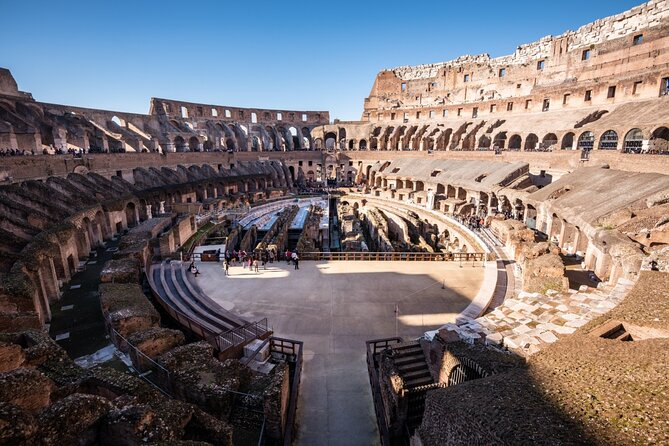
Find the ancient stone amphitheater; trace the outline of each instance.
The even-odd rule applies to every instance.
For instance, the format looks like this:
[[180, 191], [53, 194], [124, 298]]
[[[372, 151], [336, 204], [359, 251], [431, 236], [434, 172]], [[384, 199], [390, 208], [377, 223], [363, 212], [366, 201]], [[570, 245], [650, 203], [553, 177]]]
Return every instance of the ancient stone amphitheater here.
[[[448, 62], [381, 70], [374, 82], [359, 122], [330, 121], [329, 112], [253, 109], [152, 98], [148, 115], [43, 103], [19, 89], [9, 69], [0, 69], [0, 393], [0, 445], [253, 444], [381, 444], [386, 445], [669, 444], [669, 131], [669, 1], [653, 0], [628, 11], [525, 45], [505, 57], [465, 56]], [[349, 392], [321, 412], [312, 368], [305, 368], [305, 354], [318, 350], [292, 329], [304, 315], [295, 303], [293, 319], [273, 327], [271, 315], [247, 311], [220, 287], [205, 283], [194, 271], [223, 276], [222, 262], [234, 249], [262, 261], [287, 249], [300, 252], [302, 270], [337, 263], [355, 272], [366, 261], [400, 266], [393, 275], [410, 288], [415, 275], [397, 275], [408, 268], [449, 268], [476, 273], [476, 288], [454, 313], [439, 320], [438, 300], [425, 300], [422, 313], [435, 316], [412, 332], [395, 304], [395, 329], [380, 323], [339, 359], [364, 373], [365, 392]], [[386, 292], [376, 283], [377, 296], [363, 313], [375, 313]], [[348, 388], [346, 373], [335, 374], [334, 392]], [[349, 413], [357, 419], [343, 426], [327, 421]], [[404, 306], [424, 298], [412, 291]]]

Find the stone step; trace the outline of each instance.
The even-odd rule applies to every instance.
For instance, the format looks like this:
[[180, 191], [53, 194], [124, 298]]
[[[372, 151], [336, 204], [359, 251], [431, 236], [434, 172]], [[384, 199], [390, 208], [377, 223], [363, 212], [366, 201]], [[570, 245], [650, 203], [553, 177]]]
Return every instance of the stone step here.
[[407, 372], [402, 374], [402, 378], [406, 381], [422, 378], [429, 377], [431, 380], [431, 375], [428, 368], [426, 367], [424, 368], [415, 370]]
[[396, 366], [400, 367], [400, 366], [418, 362], [425, 363], [425, 358], [421, 350], [420, 354], [413, 354], [394, 358], [394, 362]]
[[422, 349], [419, 345], [418, 347], [409, 347], [402, 349], [398, 350], [393, 347], [392, 349], [394, 354], [394, 358], [402, 358], [408, 356], [422, 355], [424, 354]]
[[426, 377], [422, 378], [419, 378], [407, 381], [406, 379], [404, 382], [404, 387], [407, 388], [414, 388], [426, 385], [433, 384], [433, 381], [431, 377]]

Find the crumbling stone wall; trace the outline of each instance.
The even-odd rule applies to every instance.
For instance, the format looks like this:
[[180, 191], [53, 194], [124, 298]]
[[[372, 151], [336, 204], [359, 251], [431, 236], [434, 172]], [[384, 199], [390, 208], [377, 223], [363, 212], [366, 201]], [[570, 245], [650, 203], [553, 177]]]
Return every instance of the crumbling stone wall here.
[[320, 224], [324, 211], [321, 207], [313, 205], [310, 208], [304, 227], [297, 244], [297, 248], [298, 252], [314, 252], [318, 251], [318, 240], [320, 228]]
[[[99, 285], [100, 301], [104, 317], [117, 332], [126, 339], [133, 333], [154, 327], [158, 327], [160, 322], [160, 316], [144, 294], [139, 284], [120, 284], [104, 283]], [[127, 347], [123, 341], [118, 339], [118, 347], [124, 351]]]

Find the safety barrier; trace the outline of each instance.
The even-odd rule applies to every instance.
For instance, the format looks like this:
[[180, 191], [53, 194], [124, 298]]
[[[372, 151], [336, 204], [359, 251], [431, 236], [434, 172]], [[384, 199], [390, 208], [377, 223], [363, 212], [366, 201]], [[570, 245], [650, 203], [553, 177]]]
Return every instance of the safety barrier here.
[[300, 260], [350, 261], [453, 261], [457, 262], [478, 261], [482, 261], [486, 259], [486, 254], [481, 252], [465, 252], [443, 253], [415, 252], [305, 252], [299, 254]]

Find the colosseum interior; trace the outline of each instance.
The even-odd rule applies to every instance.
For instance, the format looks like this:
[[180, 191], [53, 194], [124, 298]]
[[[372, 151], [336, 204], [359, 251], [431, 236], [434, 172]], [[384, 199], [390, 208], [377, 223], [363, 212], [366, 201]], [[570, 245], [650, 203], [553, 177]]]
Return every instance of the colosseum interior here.
[[669, 23], [669, 1], [652, 0], [630, 10], [519, 47], [509, 56], [466, 55], [447, 62], [385, 69], [376, 75], [359, 122], [332, 120], [328, 111], [256, 109], [151, 98], [148, 115], [39, 102], [20, 88], [9, 69], [0, 69], [0, 402], [0, 445], [310, 445], [314, 444], [449, 445], [592, 445], [669, 444]]

